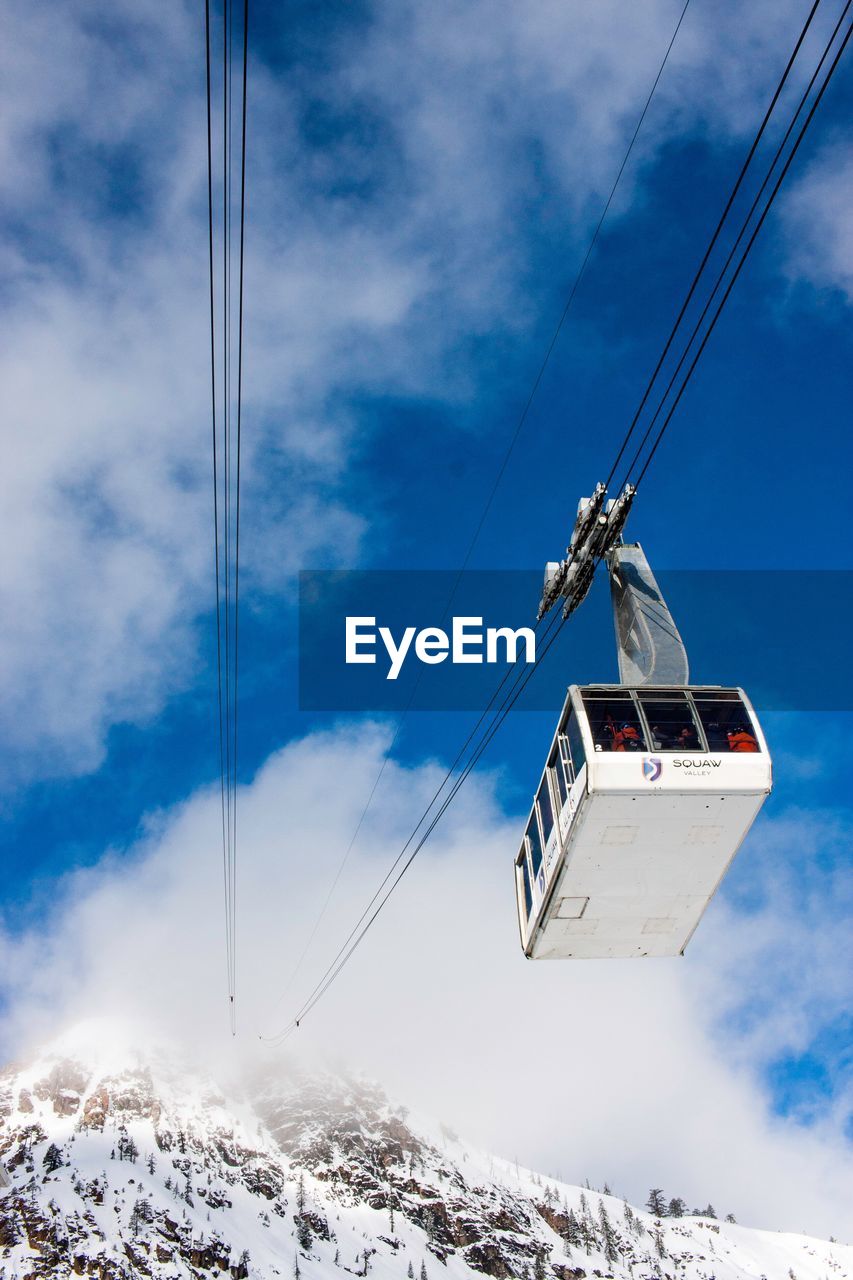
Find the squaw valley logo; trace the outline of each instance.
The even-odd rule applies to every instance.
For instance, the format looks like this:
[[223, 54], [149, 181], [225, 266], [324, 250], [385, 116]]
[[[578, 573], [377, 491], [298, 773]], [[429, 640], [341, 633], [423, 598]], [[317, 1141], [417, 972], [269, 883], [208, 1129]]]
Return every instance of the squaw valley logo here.
[[649, 757], [644, 759], [642, 763], [643, 775], [646, 780], [650, 782], [654, 782], [660, 777], [662, 770], [662, 761], [656, 757]]

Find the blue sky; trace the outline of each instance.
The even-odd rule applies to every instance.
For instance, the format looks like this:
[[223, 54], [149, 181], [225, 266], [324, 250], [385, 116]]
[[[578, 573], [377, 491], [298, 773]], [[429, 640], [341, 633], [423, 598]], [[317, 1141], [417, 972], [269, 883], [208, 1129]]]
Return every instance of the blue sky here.
[[[300, 567], [456, 568], [464, 553], [680, 9], [670, 2], [485, 6], [444, 0], [431, 8], [375, 3], [255, 7], [252, 23], [246, 313], [246, 483], [244, 503], [241, 779], [248, 784], [273, 753], [337, 722], [297, 708], [295, 582]], [[0, 719], [7, 748], [0, 776], [8, 945], [31, 928], [61, 929], [52, 914], [73, 869], [136, 864], [152, 836], [216, 777], [207, 383], [203, 13], [198, 5], [116, 5], [109, 21], [83, 0], [74, 7], [10, 5], [3, 132], [2, 281], [6, 454], [2, 504], [6, 549], [0, 580], [6, 623], [0, 647]], [[848, 129], [853, 83], [847, 55], [644, 485], [629, 527], [660, 569], [850, 569], [843, 484], [850, 466], [849, 385], [853, 249], [847, 213], [853, 181]], [[801, 4], [692, 3], [641, 136], [471, 562], [477, 567], [534, 569], [563, 552], [576, 499], [605, 474], [805, 14]], [[806, 712], [766, 721], [778, 768], [765, 831], [739, 857], [701, 956], [711, 972], [732, 920], [784, 922], [799, 897], [810, 905], [803, 918], [839, 937], [852, 817], [842, 759], [851, 717]], [[771, 1112], [850, 1139], [849, 1020], [842, 991], [820, 1000], [825, 972], [802, 937], [796, 1026], [779, 1026], [780, 987], [758, 977], [777, 944], [771, 929], [743, 972], [756, 995], [718, 1000], [716, 1031], [753, 1075]], [[517, 715], [488, 754], [494, 812], [515, 818], [524, 807], [552, 727], [548, 714]], [[468, 718], [426, 713], [408, 720], [394, 751], [407, 771], [454, 755]], [[774, 850], [789, 897], [767, 892], [767, 847]], [[837, 15], [821, 9], [818, 34]]]

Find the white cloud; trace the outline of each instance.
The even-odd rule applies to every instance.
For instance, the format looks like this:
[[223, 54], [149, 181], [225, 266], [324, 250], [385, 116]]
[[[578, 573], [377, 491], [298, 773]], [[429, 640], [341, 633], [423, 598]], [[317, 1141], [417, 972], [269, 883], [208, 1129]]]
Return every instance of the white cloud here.
[[[853, 943], [848, 926], [853, 902], [849, 852], [851, 836], [849, 816], [790, 807], [772, 822], [761, 824], [750, 839], [750, 875], [717, 909], [719, 959], [708, 975], [706, 999], [722, 1026], [734, 1029], [729, 1048], [735, 1062], [745, 1066], [769, 1065], [779, 1059], [807, 1054], [819, 1032], [848, 1027], [853, 964]], [[841, 1132], [853, 1116], [853, 1081], [841, 1074], [833, 1080], [834, 1098], [817, 1106]], [[806, 1098], [802, 1110], [806, 1115], [816, 1106]], [[824, 1048], [827, 1071], [833, 1072], [831, 1057]]]
[[824, 147], [790, 191], [784, 205], [784, 230], [789, 272], [791, 279], [808, 282], [819, 290], [835, 292], [848, 302], [853, 301], [853, 227], [849, 213], [853, 196], [853, 152], [847, 143], [837, 143]]
[[[381, 793], [295, 988], [278, 1001], [355, 825], [388, 735], [378, 727], [310, 737], [273, 756], [240, 798], [239, 977], [239, 1051], [276, 1060], [298, 1052], [341, 1058], [372, 1071], [402, 1097], [489, 1148], [570, 1180], [605, 1180], [634, 1199], [643, 1199], [650, 1184], [735, 1214], [746, 1223], [843, 1236], [850, 1233], [851, 1152], [834, 1112], [807, 1128], [771, 1114], [759, 1072], [775, 1045], [784, 1049], [827, 1013], [808, 999], [839, 988], [841, 924], [831, 905], [834, 886], [815, 873], [801, 926], [781, 935], [802, 905], [775, 872], [802, 828], [771, 825], [738, 856], [755, 860], [769, 901], [748, 913], [715, 905], [683, 962], [530, 964], [520, 956], [512, 894], [511, 860], [519, 825], [499, 812], [487, 777], [471, 781], [336, 985], [283, 1050], [270, 1049], [256, 1038], [282, 1027], [373, 890], [441, 774], [440, 769], [387, 767]], [[66, 1020], [101, 1016], [140, 1019], [228, 1059], [217, 798], [209, 792], [154, 820], [147, 840], [69, 879], [55, 897], [53, 911], [16, 936], [6, 934], [2, 951], [5, 1049], [17, 1053], [36, 1036], [52, 1034]], [[755, 991], [758, 1035], [742, 1036], [729, 1024], [747, 991]], [[760, 840], [774, 847], [767, 886], [761, 867]], [[785, 956], [778, 986], [765, 976]], [[819, 917], [824, 938], [816, 947], [811, 926]]]
[[[4, 285], [3, 410], [0, 708], [7, 771], [52, 773], [95, 768], [110, 724], [153, 716], [190, 675], [212, 586], [209, 496], [204, 98], [199, 6], [151, 3], [69, 6], [12, 2], [0, 58], [0, 175], [10, 215], [0, 266]], [[276, 592], [305, 557], [345, 564], [372, 538], [346, 473], [368, 427], [353, 402], [386, 393], [444, 399], [465, 414], [479, 390], [464, 351], [472, 335], [527, 331], [551, 282], [533, 276], [538, 253], [554, 251], [553, 271], [571, 280], [578, 250], [595, 219], [680, 6], [550, 1], [524, 6], [442, 0], [431, 6], [377, 3], [364, 27], [335, 42], [330, 68], [253, 69], [247, 283], [247, 587]], [[683, 965], [527, 965], [517, 949], [509, 860], [518, 834], [482, 783], [471, 783], [351, 966], [299, 1035], [315, 1051], [352, 1057], [477, 1140], [569, 1178], [608, 1179], [637, 1199], [650, 1182], [756, 1222], [827, 1233], [848, 1231], [850, 1155], [839, 1135], [846, 1098], [808, 1130], [769, 1114], [757, 1072], [778, 1052], [801, 1047], [841, 1004], [840, 944], [822, 881], [803, 904], [770, 863], [766, 901], [752, 914], [716, 907]], [[148, 839], [63, 882], [52, 912], [4, 938], [5, 1041], [13, 1050], [67, 1018], [131, 1013], [226, 1053], [217, 799], [209, 793], [152, 822]], [[385, 734], [367, 729], [296, 743], [273, 758], [241, 798], [240, 1015], [244, 1043], [290, 1016], [291, 998], [271, 1010], [370, 789]], [[752, 131], [801, 20], [798, 6], [732, 3], [690, 11], [639, 148], [638, 162], [692, 129], [730, 141]], [[393, 767], [320, 937], [336, 938], [368, 895], [441, 771]], [[788, 206], [801, 237], [798, 273], [850, 292], [837, 194], [850, 175], [834, 154], [815, 163]], [[328, 112], [327, 142], [308, 145], [307, 108]], [[747, 987], [757, 995], [748, 1035], [731, 1028]], [[793, 819], [770, 840], [817, 840]], [[629, 174], [618, 208], [625, 209], [640, 165]]]
[[[152, 716], [190, 678], [212, 589], [208, 441], [205, 142], [202, 13], [190, 4], [97, 5], [26, 4], [12, 0], [1, 58], [0, 174], [9, 215], [2, 259], [5, 343], [0, 359], [4, 395], [0, 589], [5, 625], [0, 652], [0, 724], [16, 758], [11, 774], [82, 772], [98, 765], [110, 724]], [[376, 3], [368, 20], [326, 44], [329, 65], [252, 66], [247, 261], [244, 587], [278, 591], [300, 561], [354, 561], [368, 536], [359, 498], [347, 489], [347, 467], [369, 427], [353, 402], [386, 393], [443, 399], [463, 411], [480, 393], [468, 355], [472, 335], [527, 332], [556, 270], [568, 280], [677, 17], [675, 0], [643, 6], [541, 2], [527, 9], [444, 0], [435, 6]], [[689, 12], [641, 144], [641, 157], [694, 126], [729, 136], [749, 128], [763, 90], [796, 28], [793, 0], [783, 7], [720, 5], [712, 18]], [[559, 257], [541, 281], [530, 273], [542, 246]], [[323, 145], [310, 141], [312, 119], [325, 120]], [[627, 174], [622, 206], [637, 177]]]

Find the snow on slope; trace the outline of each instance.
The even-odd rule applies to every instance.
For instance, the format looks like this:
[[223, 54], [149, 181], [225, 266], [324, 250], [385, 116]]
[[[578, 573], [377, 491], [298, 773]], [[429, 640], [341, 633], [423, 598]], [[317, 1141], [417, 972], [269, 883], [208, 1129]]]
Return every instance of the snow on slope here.
[[217, 1084], [153, 1049], [137, 1055], [119, 1045], [93, 1054], [91, 1032], [55, 1044], [35, 1062], [0, 1073], [0, 1153], [9, 1186], [0, 1190], [0, 1280], [87, 1275], [103, 1280], [224, 1276], [262, 1280], [298, 1274], [306, 1280], [344, 1280], [346, 1273], [386, 1280], [491, 1277], [525, 1280], [580, 1280], [584, 1277], [686, 1280], [840, 1280], [853, 1275], [853, 1248], [799, 1236], [758, 1231], [699, 1217], [656, 1219], [612, 1196], [561, 1184], [477, 1151], [448, 1131], [392, 1105], [376, 1085], [325, 1075], [267, 1075], [248, 1078], [226, 1095]]

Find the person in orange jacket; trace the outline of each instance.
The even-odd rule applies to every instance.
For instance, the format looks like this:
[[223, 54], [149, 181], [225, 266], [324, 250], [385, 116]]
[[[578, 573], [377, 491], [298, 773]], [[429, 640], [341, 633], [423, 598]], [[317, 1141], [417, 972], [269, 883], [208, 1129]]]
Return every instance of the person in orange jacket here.
[[746, 752], [753, 753], [759, 752], [760, 748], [756, 739], [744, 726], [738, 726], [727, 733], [729, 748], [732, 752], [737, 752], [742, 753]]
[[612, 750], [620, 752], [631, 751], [643, 751], [643, 744], [637, 728], [629, 723], [624, 723], [618, 731], [613, 725], [608, 726], [612, 740]]

